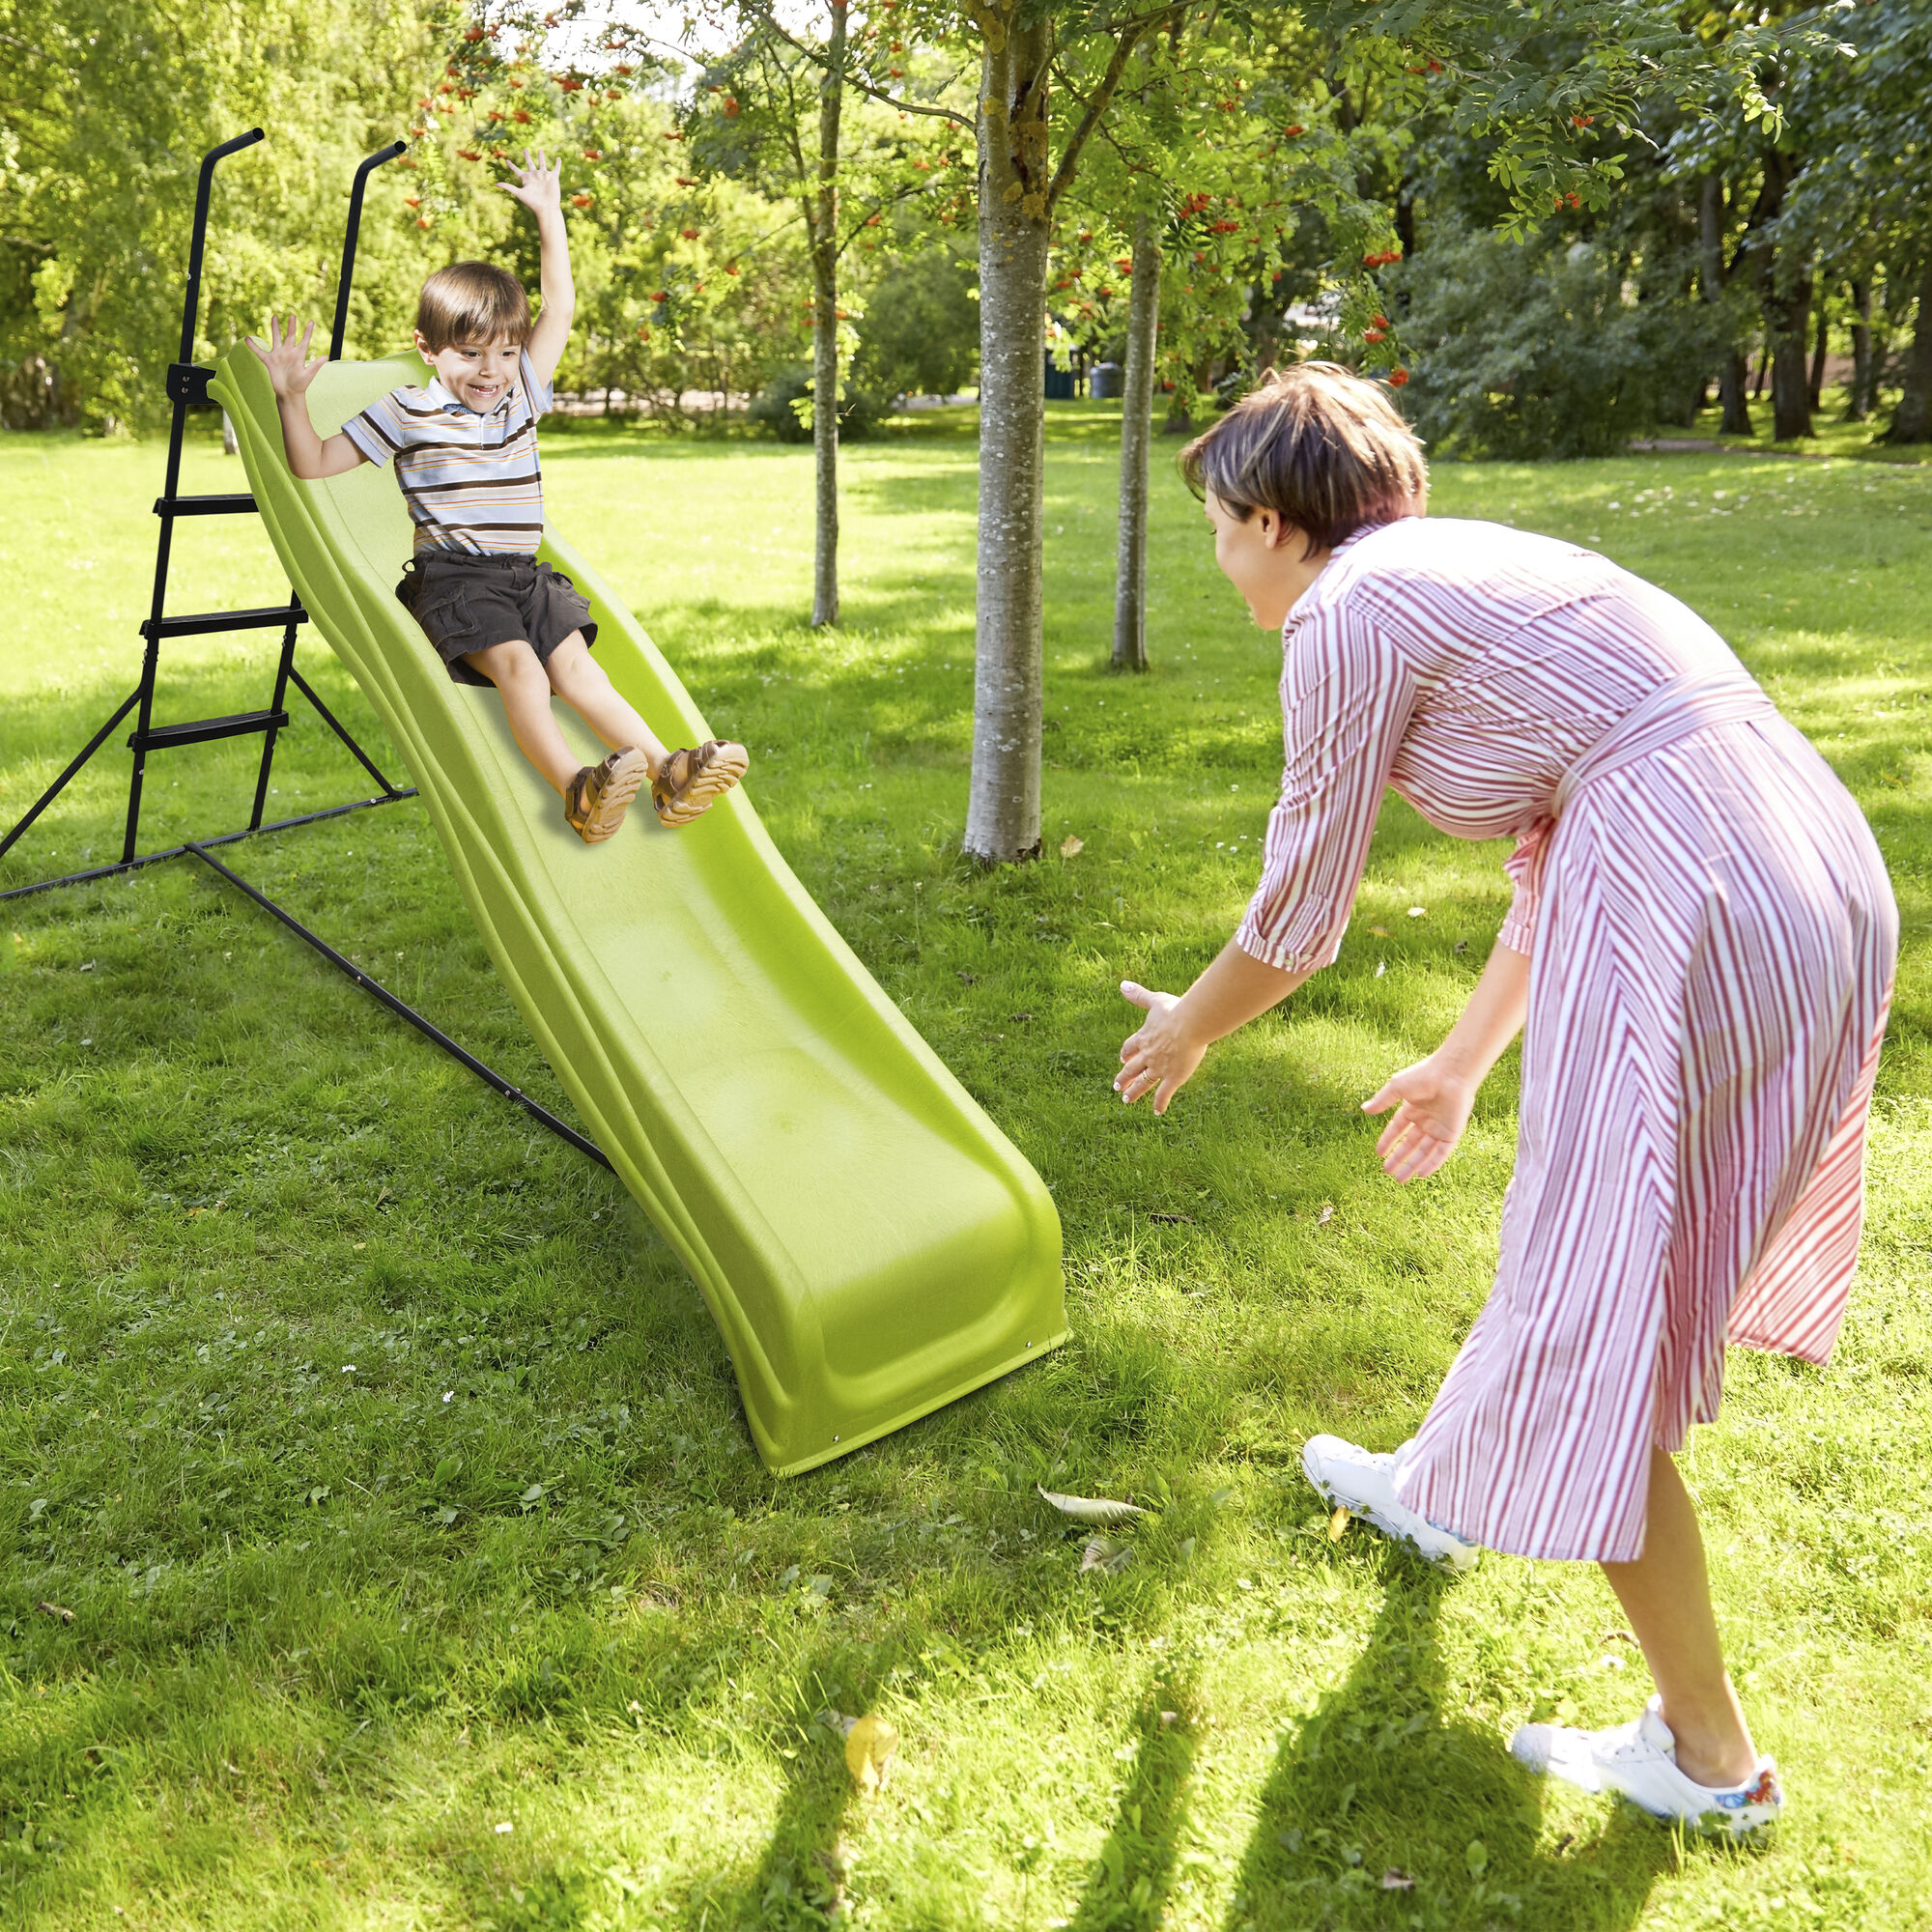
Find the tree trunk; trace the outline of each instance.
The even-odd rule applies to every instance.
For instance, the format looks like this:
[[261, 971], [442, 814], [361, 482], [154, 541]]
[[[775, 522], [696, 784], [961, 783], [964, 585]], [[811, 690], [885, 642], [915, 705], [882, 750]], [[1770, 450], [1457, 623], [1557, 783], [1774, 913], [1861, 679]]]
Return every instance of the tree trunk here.
[[837, 272], [838, 206], [837, 178], [839, 155], [842, 78], [847, 38], [847, 0], [830, 0], [831, 25], [821, 95], [817, 186], [810, 236], [814, 296], [813, 353], [813, 418], [815, 545], [811, 627], [836, 625], [838, 615], [838, 366]]
[[1868, 274], [1852, 279], [1851, 288], [1853, 319], [1851, 327], [1853, 369], [1845, 421], [1864, 421], [1870, 410], [1867, 396], [1872, 365], [1870, 322], [1872, 306], [1871, 280]]
[[1812, 436], [1808, 403], [1807, 327], [1811, 309], [1812, 276], [1808, 264], [1793, 265], [1768, 232], [1780, 213], [1794, 162], [1777, 149], [1771, 149], [1763, 155], [1764, 179], [1750, 223], [1754, 232], [1755, 278], [1767, 334], [1766, 349], [1771, 367], [1775, 440], [1784, 441]]
[[1920, 270], [1914, 336], [1905, 366], [1903, 390], [1884, 440], [1889, 443], [1913, 443], [1932, 441], [1932, 258]]
[[[1723, 254], [1722, 182], [1716, 173], [1703, 176], [1700, 188], [1699, 214], [1703, 291], [1706, 301], [1715, 304], [1721, 300], [1727, 278]], [[1721, 410], [1720, 434], [1751, 436], [1752, 428], [1746, 392], [1747, 372], [1743, 352], [1733, 343], [1727, 350], [1718, 371]]]
[[1816, 324], [1815, 345], [1808, 373], [1807, 397], [1810, 410], [1816, 412], [1822, 408], [1822, 388], [1829, 350], [1828, 287], [1820, 284], [1815, 295]]
[[1114, 669], [1143, 672], [1149, 668], [1146, 647], [1146, 570], [1153, 373], [1157, 353], [1159, 287], [1162, 260], [1154, 216], [1141, 213], [1135, 222], [1122, 407], [1116, 603], [1112, 663]]
[[1813, 434], [1810, 412], [1805, 333], [1811, 303], [1811, 277], [1807, 268], [1784, 297], [1774, 296], [1766, 307], [1773, 327], [1772, 387], [1775, 441], [1809, 439]]
[[1771, 362], [1771, 352], [1768, 343], [1760, 351], [1755, 377], [1752, 384], [1750, 393], [1752, 400], [1762, 400]]
[[1042, 725], [1042, 498], [1043, 357], [1049, 229], [1048, 68], [1054, 43], [1051, 14], [1024, 21], [1014, 0], [978, 14], [984, 48], [978, 131], [981, 351], [974, 753], [963, 851], [988, 865], [1037, 856], [1040, 843], [1040, 753]]

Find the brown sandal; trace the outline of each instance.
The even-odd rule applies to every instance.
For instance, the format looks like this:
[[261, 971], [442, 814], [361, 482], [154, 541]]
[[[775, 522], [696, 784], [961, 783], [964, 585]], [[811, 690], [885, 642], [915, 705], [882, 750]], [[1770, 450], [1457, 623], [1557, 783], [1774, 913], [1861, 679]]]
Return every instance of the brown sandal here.
[[743, 746], [729, 741], [708, 740], [696, 749], [681, 749], [668, 753], [652, 785], [653, 803], [661, 822], [669, 827], [684, 826], [702, 814], [717, 799], [738, 783], [749, 768], [749, 754]]
[[639, 749], [626, 748], [611, 753], [596, 766], [581, 768], [564, 794], [564, 816], [587, 845], [604, 841], [617, 832], [629, 806], [649, 776], [648, 760]]

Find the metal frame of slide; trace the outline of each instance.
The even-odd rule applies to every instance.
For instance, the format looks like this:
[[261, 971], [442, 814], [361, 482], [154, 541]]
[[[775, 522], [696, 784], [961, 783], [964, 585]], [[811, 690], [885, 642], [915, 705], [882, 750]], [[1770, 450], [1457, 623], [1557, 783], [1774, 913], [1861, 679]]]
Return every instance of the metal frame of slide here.
[[[252, 493], [180, 496], [180, 467], [187, 411], [213, 405], [208, 386], [215, 372], [192, 361], [213, 170], [222, 159], [266, 138], [259, 127], [209, 151], [201, 162], [184, 306], [180, 357], [167, 371], [167, 391], [173, 406], [164, 492], [153, 506], [160, 523], [150, 615], [140, 628], [145, 641], [140, 682], [27, 812], [0, 839], [2, 859], [106, 743], [131, 711], [138, 721], [127, 743], [133, 755], [121, 861], [0, 891], [0, 901], [111, 877], [179, 857], [190, 855], [278, 920], [350, 980], [566, 1143], [609, 1169], [611, 1163], [596, 1145], [467, 1050], [363, 971], [302, 922], [214, 857], [212, 850], [266, 833], [285, 831], [418, 796], [414, 788], [394, 786], [315, 692], [294, 662], [298, 630], [308, 617], [293, 588], [285, 607], [168, 616], [165, 611], [174, 522], [181, 517], [257, 513]], [[251, 815], [245, 828], [144, 853], [137, 852], [143, 784], [148, 753], [255, 733], [264, 740]], [[164, 726], [152, 721], [163, 639], [278, 626], [283, 632], [271, 702], [267, 709]], [[292, 722], [286, 706], [291, 683], [382, 789], [374, 796], [289, 818], [263, 822], [278, 732]], [[365, 185], [372, 170], [407, 151], [399, 140], [364, 158], [354, 178], [329, 353], [331, 361], [341, 358]]]

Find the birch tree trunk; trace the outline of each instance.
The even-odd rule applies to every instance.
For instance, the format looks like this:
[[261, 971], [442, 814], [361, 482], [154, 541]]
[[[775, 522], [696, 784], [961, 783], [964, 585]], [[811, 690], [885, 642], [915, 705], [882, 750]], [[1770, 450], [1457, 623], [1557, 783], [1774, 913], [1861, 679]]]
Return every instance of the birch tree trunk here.
[[1148, 668], [1146, 644], [1146, 572], [1153, 374], [1156, 358], [1161, 252], [1153, 217], [1141, 213], [1135, 222], [1122, 406], [1116, 607], [1112, 661], [1114, 668], [1143, 673]]
[[1040, 844], [1040, 753], [1042, 724], [1042, 408], [1048, 239], [1047, 77], [1053, 41], [1051, 16], [1022, 21], [1013, 0], [982, 8], [976, 16], [984, 43], [978, 134], [981, 368], [974, 753], [963, 850], [987, 865], [1037, 856]]
[[838, 203], [837, 178], [839, 156], [842, 79], [847, 39], [847, 0], [830, 0], [831, 27], [821, 92], [817, 183], [810, 231], [814, 298], [813, 349], [813, 421], [815, 526], [812, 628], [835, 625], [838, 615], [838, 338], [837, 275]]

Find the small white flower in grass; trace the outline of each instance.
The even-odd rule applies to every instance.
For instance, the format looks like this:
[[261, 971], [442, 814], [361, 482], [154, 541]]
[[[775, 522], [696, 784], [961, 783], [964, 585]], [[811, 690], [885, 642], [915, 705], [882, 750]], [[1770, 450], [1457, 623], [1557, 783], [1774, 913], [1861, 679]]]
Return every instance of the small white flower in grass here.
[[1414, 919], [1425, 917], [1427, 909], [1422, 906], [1412, 906], [1407, 909], [1407, 917]]
[[356, 1372], [355, 1365], [352, 1364], [348, 1364], [343, 1366], [341, 1373], [345, 1375], [350, 1375]]
[[454, 1390], [444, 1392], [441, 1398], [442, 1404], [449, 1404], [453, 1399]]
[[513, 1821], [501, 1821], [495, 1824], [494, 1831], [496, 1834], [508, 1834], [513, 1832]]

